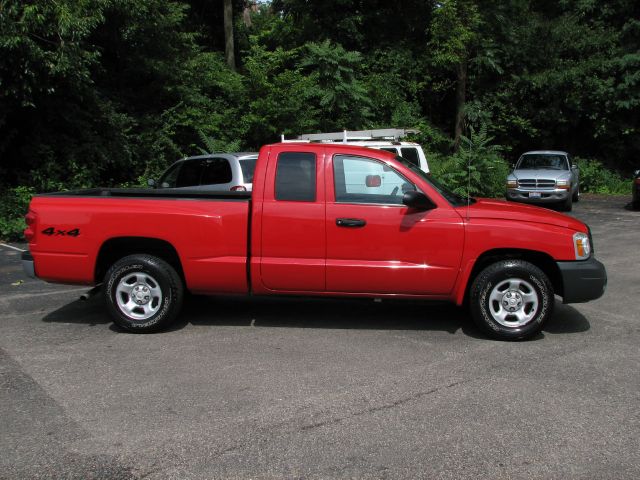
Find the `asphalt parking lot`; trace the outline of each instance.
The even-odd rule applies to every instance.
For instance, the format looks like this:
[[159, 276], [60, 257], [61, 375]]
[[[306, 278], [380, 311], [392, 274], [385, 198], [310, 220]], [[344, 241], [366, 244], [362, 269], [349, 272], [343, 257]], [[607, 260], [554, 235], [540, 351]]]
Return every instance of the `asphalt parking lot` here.
[[47, 284], [23, 277], [18, 251], [0, 246], [0, 479], [28, 478], [127, 479], [315, 478], [456, 479], [469, 478], [640, 479], [640, 266], [638, 260], [640, 213], [623, 208], [629, 197], [584, 197], [571, 214], [591, 224], [597, 257], [608, 267], [608, 293], [598, 301], [576, 305], [556, 304], [556, 314], [539, 337], [527, 342], [508, 343], [489, 340], [480, 335], [465, 311], [446, 305], [354, 300], [280, 299], [191, 297], [179, 324], [172, 331], [152, 335], [126, 334], [112, 326], [98, 296], [84, 302], [77, 299], [86, 289]]

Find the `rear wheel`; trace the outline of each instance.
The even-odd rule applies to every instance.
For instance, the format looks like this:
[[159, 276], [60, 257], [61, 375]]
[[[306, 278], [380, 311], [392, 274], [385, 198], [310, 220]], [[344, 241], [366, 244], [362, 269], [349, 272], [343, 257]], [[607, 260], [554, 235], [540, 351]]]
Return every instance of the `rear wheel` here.
[[167, 327], [176, 317], [180, 311], [184, 294], [184, 288], [181, 279], [173, 267], [163, 260], [154, 256], [137, 254], [125, 257], [117, 261], [105, 275], [104, 286], [104, 294], [108, 310], [115, 323], [127, 330], [134, 332], [144, 333], [157, 331]]
[[553, 288], [547, 276], [537, 266], [522, 260], [503, 260], [487, 267], [474, 279], [470, 293], [470, 308], [475, 323], [486, 333], [495, 338], [506, 340], [516, 340], [530, 338], [539, 332], [552, 313], [554, 304]]

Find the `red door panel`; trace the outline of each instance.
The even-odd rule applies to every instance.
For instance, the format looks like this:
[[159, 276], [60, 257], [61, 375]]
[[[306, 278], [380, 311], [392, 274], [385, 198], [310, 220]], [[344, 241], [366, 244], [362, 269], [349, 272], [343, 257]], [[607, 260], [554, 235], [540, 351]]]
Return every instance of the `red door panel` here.
[[[262, 284], [269, 289], [278, 291], [321, 292], [325, 291], [325, 268], [326, 248], [323, 153], [318, 153], [317, 147], [306, 153], [304, 147], [299, 146], [275, 146], [270, 154], [262, 207], [261, 249], [260, 270]], [[305, 154], [315, 162], [316, 181], [314, 198], [305, 197], [304, 186], [307, 182], [309, 172], [300, 172], [295, 164], [296, 155]], [[276, 184], [276, 175], [289, 175], [291, 181]], [[284, 163], [278, 164], [281, 158], [293, 160], [292, 168], [283, 168]]]
[[328, 292], [340, 292], [421, 295], [446, 295], [452, 291], [458, 273], [464, 241], [463, 221], [453, 208], [442, 205], [427, 211], [412, 210], [401, 204], [402, 189], [419, 187], [418, 183], [405, 177], [384, 162], [363, 157], [341, 156], [342, 160], [336, 155], [327, 162], [325, 173], [327, 180], [328, 198], [326, 210], [327, 250], [326, 284]]
[[[373, 205], [343, 205], [334, 203], [327, 206], [327, 291], [348, 292], [431, 295], [441, 295], [449, 293], [453, 287], [457, 276], [463, 244], [464, 235], [460, 217], [439, 209], [422, 212], [409, 212], [406, 207]], [[335, 221], [339, 218], [357, 218], [366, 221], [366, 226], [353, 228], [337, 226]]]

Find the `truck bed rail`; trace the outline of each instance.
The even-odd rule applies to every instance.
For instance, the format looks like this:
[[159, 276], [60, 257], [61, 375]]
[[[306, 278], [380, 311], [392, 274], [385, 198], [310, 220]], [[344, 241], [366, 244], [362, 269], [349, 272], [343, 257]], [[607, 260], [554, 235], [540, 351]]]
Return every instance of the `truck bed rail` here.
[[251, 192], [239, 191], [222, 191], [214, 192], [195, 189], [169, 189], [121, 188], [93, 188], [89, 189], [84, 189], [55, 192], [37, 195], [43, 197], [53, 196], [58, 197], [106, 197], [129, 198], [142, 198], [161, 199], [165, 198], [176, 199], [203, 199], [233, 201], [247, 201], [251, 199]]

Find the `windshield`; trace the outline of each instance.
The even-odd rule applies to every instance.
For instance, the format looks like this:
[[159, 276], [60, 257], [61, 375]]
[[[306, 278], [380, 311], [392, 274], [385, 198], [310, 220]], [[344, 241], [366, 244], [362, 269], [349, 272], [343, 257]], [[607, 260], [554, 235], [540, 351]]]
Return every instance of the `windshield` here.
[[460, 206], [464, 206], [468, 203], [474, 203], [477, 201], [470, 197], [464, 197], [453, 192], [436, 180], [433, 176], [429, 175], [420, 169], [408, 160], [400, 156], [396, 156], [395, 159], [415, 173], [427, 182], [443, 196], [451, 205], [456, 207]]
[[526, 154], [521, 157], [515, 169], [540, 169], [563, 170], [568, 170], [568, 165], [566, 157], [564, 155], [556, 154]]

